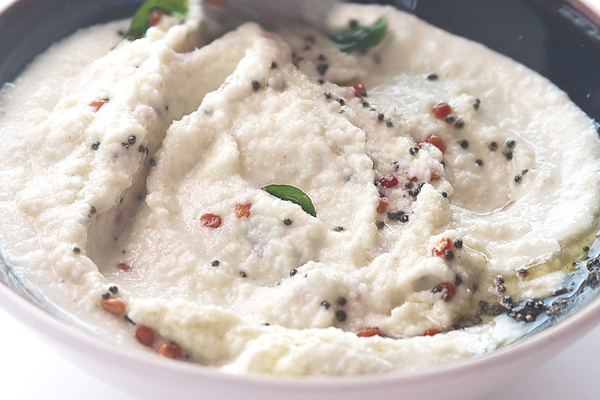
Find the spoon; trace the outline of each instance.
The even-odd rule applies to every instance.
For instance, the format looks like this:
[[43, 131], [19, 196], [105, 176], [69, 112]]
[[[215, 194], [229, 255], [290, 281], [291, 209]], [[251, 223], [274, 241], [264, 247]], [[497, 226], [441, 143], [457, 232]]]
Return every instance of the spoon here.
[[[203, 11], [207, 17], [203, 23], [203, 32], [205, 40], [209, 42], [247, 21], [254, 21], [269, 29], [300, 23], [311, 26], [327, 35], [329, 31], [326, 25], [328, 13], [338, 4], [345, 0], [202, 0]], [[380, 0], [373, 3], [390, 5], [399, 9], [411, 12], [415, 10], [418, 0]], [[366, 4], [370, 1], [358, 1]]]
[[281, 25], [287, 25], [291, 23], [302, 23], [312, 26], [326, 33], [326, 19], [329, 12], [340, 0], [203, 0], [203, 8], [208, 21], [212, 21], [219, 25], [221, 31], [229, 31], [246, 21], [253, 21], [271, 29]]

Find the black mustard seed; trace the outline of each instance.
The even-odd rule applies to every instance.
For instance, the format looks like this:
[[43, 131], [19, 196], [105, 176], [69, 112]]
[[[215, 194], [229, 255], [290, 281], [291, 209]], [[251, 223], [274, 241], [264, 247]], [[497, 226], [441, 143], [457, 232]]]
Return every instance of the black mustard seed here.
[[347, 318], [347, 315], [345, 311], [343, 310], [338, 310], [335, 315], [337, 320], [340, 322], [344, 322]]
[[326, 63], [321, 63], [319, 64], [318, 64], [316, 68], [317, 68], [318, 73], [323, 76], [324, 75], [325, 75], [329, 68], [329, 65]]

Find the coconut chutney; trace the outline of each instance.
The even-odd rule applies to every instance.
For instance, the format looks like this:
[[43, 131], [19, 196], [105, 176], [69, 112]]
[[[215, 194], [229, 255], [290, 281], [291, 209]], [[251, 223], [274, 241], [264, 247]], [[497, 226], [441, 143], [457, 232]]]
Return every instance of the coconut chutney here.
[[14, 84], [3, 88], [0, 121], [1, 237], [6, 258], [53, 303], [65, 309], [107, 340], [232, 372], [298, 376], [403, 373], [486, 353], [517, 337], [500, 313], [525, 324], [538, 316], [537, 301], [561, 291], [574, 261], [583, 258], [598, 229], [600, 177], [598, 135], [591, 120], [549, 81], [512, 60], [388, 7], [343, 5], [330, 16], [331, 30], [346, 33], [385, 21], [386, 29], [381, 41], [358, 51], [344, 51], [343, 45], [305, 26], [272, 32], [250, 22], [206, 45], [201, 37], [202, 9], [192, 1], [185, 15], [154, 15], [155, 20], [142, 38], [123, 38], [131, 21], [119, 21], [82, 30], [43, 53]]

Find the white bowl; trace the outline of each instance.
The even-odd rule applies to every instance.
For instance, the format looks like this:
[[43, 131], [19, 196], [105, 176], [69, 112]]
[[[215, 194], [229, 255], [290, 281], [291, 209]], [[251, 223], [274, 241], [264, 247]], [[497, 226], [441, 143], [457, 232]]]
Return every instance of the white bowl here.
[[444, 400], [474, 399], [499, 389], [544, 363], [593, 328], [600, 319], [600, 301], [596, 301], [567, 319], [520, 343], [479, 358], [430, 372], [413, 374], [401, 377], [352, 377], [336, 379], [285, 379], [227, 375], [210, 369], [116, 347], [73, 327], [25, 300], [5, 286], [0, 285], [0, 305], [39, 335], [63, 357], [99, 378], [127, 392], [148, 400], [203, 398], [258, 400], [294, 400], [323, 399], [332, 400], [395, 399], [411, 400], [438, 399], [442, 393]]
[[[0, 272], [0, 306], [35, 332], [61, 355], [95, 376], [123, 390], [145, 399], [185, 398], [252, 399], [268, 400], [285, 398], [289, 400], [302, 399], [426, 399], [430, 398], [457, 399], [475, 398], [491, 392], [545, 362], [592, 329], [600, 320], [600, 298], [596, 298], [561, 321], [510, 346], [487, 355], [430, 371], [397, 377], [383, 376], [296, 379], [227, 375], [205, 367], [174, 361], [127, 349], [116, 347], [68, 323], [37, 305], [2, 282]], [[0, 50], [14, 49], [5, 53], [5, 60], [0, 62], [0, 82], [12, 80], [33, 54], [45, 48], [49, 42], [65, 35], [78, 26], [98, 20], [105, 20], [123, 12], [123, 4], [130, 2], [120, 0], [90, 1], [50, 1], [20, 0], [0, 14], [0, 26], [11, 32], [0, 39]], [[600, 117], [600, 107], [595, 90], [586, 95], [585, 91], [594, 89], [600, 83], [588, 81], [581, 77], [561, 77], [548, 60], [526, 59], [530, 52], [520, 48], [512, 48], [510, 43], [487, 43], [518, 58], [522, 51], [526, 62], [543, 73], [563, 79], [558, 84], [564, 87], [578, 104], [592, 116]], [[597, 23], [600, 18], [579, 1], [570, 1], [574, 8], [564, 7], [562, 14], [567, 10], [580, 12]], [[544, 14], [561, 16], [551, 8], [540, 7], [540, 20], [548, 17]], [[600, 59], [600, 46], [591, 47], [586, 43], [591, 58]], [[574, 60], [575, 55], [560, 62], [585, 64], [587, 60]], [[10, 43], [11, 37], [19, 37], [27, 32], [22, 41]], [[581, 35], [585, 36], [584, 27], [573, 24]], [[477, 1], [454, 1], [465, 6]], [[56, 15], [62, 11], [64, 19], [56, 19]], [[35, 362], [35, 354], [29, 354], [30, 362]], [[507, 0], [502, 4], [525, 3]], [[507, 22], [499, 18], [497, 24]]]

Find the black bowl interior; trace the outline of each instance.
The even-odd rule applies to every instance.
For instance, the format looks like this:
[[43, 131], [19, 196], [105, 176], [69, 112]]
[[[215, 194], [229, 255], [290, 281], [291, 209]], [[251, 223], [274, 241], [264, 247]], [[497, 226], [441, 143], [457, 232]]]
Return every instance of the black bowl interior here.
[[[480, 42], [497, 51], [511, 57], [544, 75], [568, 93], [572, 100], [593, 118], [600, 119], [600, 42], [597, 26], [563, 0], [389, 0], [377, 2], [391, 4], [412, 11], [423, 19], [449, 31]], [[142, 0], [19, 0], [0, 15], [0, 84], [13, 81], [31, 60], [54, 42], [82, 27], [132, 15]], [[594, 298], [600, 290], [600, 243], [598, 239], [590, 252], [590, 259], [582, 261], [577, 273], [570, 277], [571, 293], [555, 296], [545, 301], [544, 309], [550, 311], [535, 324], [530, 324], [524, 335], [530, 334], [564, 318]], [[37, 292], [26, 287], [2, 258], [0, 253], [0, 281], [12, 287], [25, 297], [56, 314], [61, 314], [42, 302]], [[365, 4], [374, 1], [357, 1]]]
[[52, 43], [65, 37], [80, 28], [94, 24], [131, 16], [142, 1], [128, 0], [21, 0], [13, 4], [0, 15], [0, 54], [2, 54], [0, 61], [0, 84], [13, 81], [26, 66], [39, 54], [49, 47]]
[[[380, 1], [358, 0], [363, 3], [387, 3], [410, 9], [421, 18], [449, 31], [482, 43], [495, 50], [511, 57], [546, 76], [570, 95], [571, 99], [593, 118], [600, 119], [600, 76], [597, 72], [600, 65], [600, 41], [597, 28], [587, 19], [562, 0], [386, 0]], [[142, 0], [21, 0], [0, 14], [0, 83], [12, 81], [34, 57], [48, 47], [51, 43], [64, 37], [81, 27], [131, 15]]]
[[[378, 1], [412, 8], [419, 17], [443, 29], [479, 42], [524, 64], [548, 78], [568, 93], [572, 100], [593, 118], [600, 119], [600, 76], [597, 71], [600, 64], [600, 42], [597, 27], [587, 18], [563, 0], [407, 0]], [[373, 3], [367, 0], [359, 3]]]

